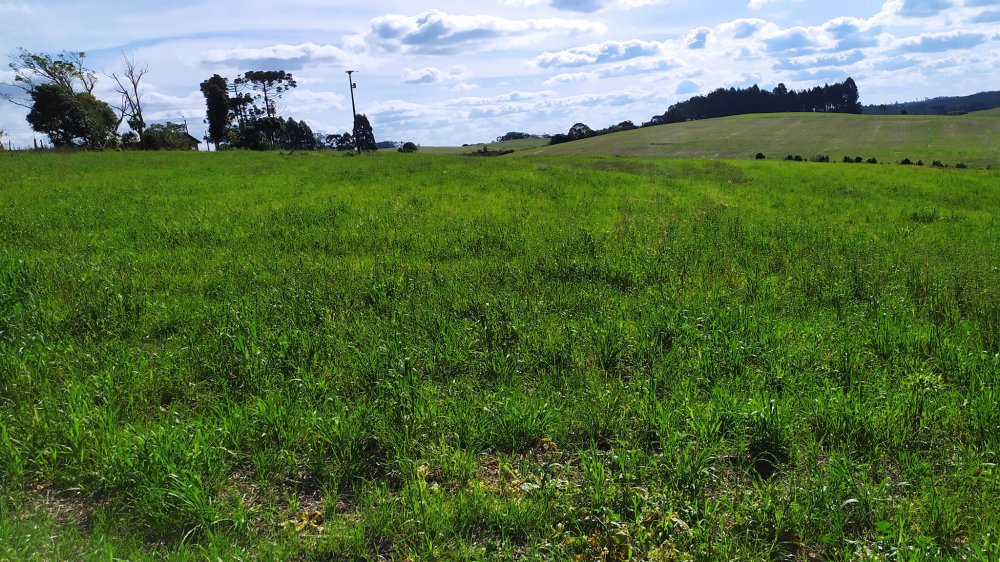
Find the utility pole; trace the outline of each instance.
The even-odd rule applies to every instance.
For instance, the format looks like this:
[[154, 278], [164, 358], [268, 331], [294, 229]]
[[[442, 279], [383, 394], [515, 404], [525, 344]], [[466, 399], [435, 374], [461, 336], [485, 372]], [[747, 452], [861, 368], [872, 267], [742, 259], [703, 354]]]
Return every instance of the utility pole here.
[[359, 148], [357, 144], [357, 115], [354, 95], [354, 91], [357, 87], [356, 83], [353, 82], [352, 74], [358, 71], [354, 70], [348, 70], [344, 72], [348, 75], [349, 80], [352, 106], [352, 135], [355, 146], [355, 152], [360, 152]]

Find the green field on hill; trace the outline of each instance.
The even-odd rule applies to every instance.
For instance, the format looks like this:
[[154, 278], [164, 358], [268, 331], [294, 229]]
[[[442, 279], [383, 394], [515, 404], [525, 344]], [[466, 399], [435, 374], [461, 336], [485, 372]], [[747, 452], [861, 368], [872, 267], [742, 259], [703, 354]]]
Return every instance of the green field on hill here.
[[810, 160], [816, 155], [828, 155], [832, 161], [840, 162], [844, 156], [870, 158], [886, 163], [896, 163], [907, 157], [914, 162], [921, 160], [929, 165], [936, 160], [948, 165], [961, 163], [978, 168], [1000, 166], [1000, 123], [995, 110], [958, 116], [899, 115], [890, 116], [811, 113], [757, 114], [662, 125], [572, 142], [525, 152], [532, 154], [572, 155], [610, 155], [664, 157], [751, 159], [760, 151], [769, 159], [779, 160], [796, 153]]
[[[1000, 177], [998, 171], [834, 164], [568, 156], [482, 158], [394, 153], [363, 155], [236, 153], [0, 153], [0, 560], [150, 559], [227, 560], [997, 560], [1000, 554]], [[796, 145], [803, 154], [823, 137], [817, 128]], [[622, 135], [630, 139], [684, 128], [666, 126]], [[728, 120], [731, 128], [755, 126], [751, 117]], [[830, 117], [823, 126], [855, 127]]]

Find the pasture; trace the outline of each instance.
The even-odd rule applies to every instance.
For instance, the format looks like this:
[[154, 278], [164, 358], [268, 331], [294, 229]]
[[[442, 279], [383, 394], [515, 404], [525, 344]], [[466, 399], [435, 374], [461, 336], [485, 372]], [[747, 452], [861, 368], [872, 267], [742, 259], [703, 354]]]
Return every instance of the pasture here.
[[799, 154], [808, 160], [821, 153], [838, 162], [845, 156], [872, 158], [884, 163], [895, 163], [907, 158], [914, 162], [922, 160], [929, 165], [936, 159], [951, 166], [960, 163], [979, 168], [1000, 166], [1000, 118], [996, 109], [956, 116], [920, 115], [857, 115], [824, 113], [751, 114], [650, 127], [533, 150], [525, 153], [560, 155], [618, 155], [623, 156], [748, 159], [760, 152], [773, 160], [781, 160], [787, 155]]
[[0, 559], [451, 560], [997, 559], [1000, 555], [1000, 219], [1000, 175], [996, 171], [762, 161], [670, 160], [568, 155], [485, 158], [396, 153], [361, 155], [236, 153], [0, 154]]

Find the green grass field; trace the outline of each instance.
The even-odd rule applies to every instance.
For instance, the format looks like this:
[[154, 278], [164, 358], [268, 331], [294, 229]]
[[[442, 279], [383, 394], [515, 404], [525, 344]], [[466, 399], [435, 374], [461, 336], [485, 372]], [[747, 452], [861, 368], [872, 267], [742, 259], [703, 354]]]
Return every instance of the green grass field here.
[[960, 163], [981, 168], [1000, 164], [1000, 115], [994, 110], [958, 116], [890, 116], [800, 113], [746, 115], [657, 126], [526, 151], [533, 154], [572, 155], [622, 155], [626, 156], [751, 159], [760, 151], [769, 159], [779, 160], [790, 154], [799, 154], [808, 160], [819, 154], [827, 155], [834, 161], [841, 161], [844, 156], [874, 158], [881, 162], [894, 163], [906, 158], [914, 162], [921, 159], [928, 165], [937, 160], [949, 165]]
[[1000, 175], [997, 171], [802, 163], [567, 156], [482, 158], [392, 153], [350, 158], [330, 153], [0, 154], [0, 559], [541, 560], [996, 560], [1000, 555], [1000, 251]]

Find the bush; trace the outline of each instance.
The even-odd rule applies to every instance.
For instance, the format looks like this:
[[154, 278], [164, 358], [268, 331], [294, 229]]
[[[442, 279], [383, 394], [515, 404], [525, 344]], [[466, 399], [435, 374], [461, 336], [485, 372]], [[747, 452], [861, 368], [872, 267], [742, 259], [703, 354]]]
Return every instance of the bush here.
[[164, 124], [155, 124], [151, 125], [145, 129], [143, 141], [145, 150], [184, 150], [189, 149], [186, 126], [168, 122]]
[[412, 153], [416, 152], [418, 148], [416, 144], [412, 142], [406, 142], [398, 148], [398, 151], [402, 153]]
[[854, 159], [848, 156], [844, 156], [843, 159], [843, 163], [854, 163]]
[[830, 162], [830, 159], [828, 155], [818, 154], [813, 157], [812, 161], [815, 162], [826, 162], [826, 163]]
[[860, 156], [856, 156], [854, 161], [856, 162], [854, 163], [861, 163], [863, 162], [863, 158]]
[[955, 166], [955, 168], [960, 169], [966, 169], [967, 167], [968, 166], [964, 163], [957, 163]]
[[945, 165], [939, 160], [934, 160], [932, 163], [932, 167], [945, 167]]
[[901, 165], [913, 165], [913, 162], [908, 158], [904, 157], [899, 163]]
[[918, 161], [916, 163], [917, 166], [922, 166], [925, 164], [921, 161], [923, 160], [918, 159]]
[[763, 153], [759, 152], [755, 155], [755, 159], [758, 160], [762, 160], [766, 159], [766, 157]]
[[501, 136], [497, 137], [496, 141], [499, 142], [531, 138], [530, 134], [524, 132], [520, 132], [512, 131], [505, 134]]
[[794, 159], [793, 155], [789, 154], [783, 159], [786, 161], [790, 161], [794, 160]]
[[802, 156], [797, 154], [796, 154], [793, 159], [794, 161], [798, 162], [802, 162], [803, 160]]
[[865, 162], [869, 164], [876, 164], [878, 163], [877, 159], [872, 157], [873, 158], [868, 158]]

